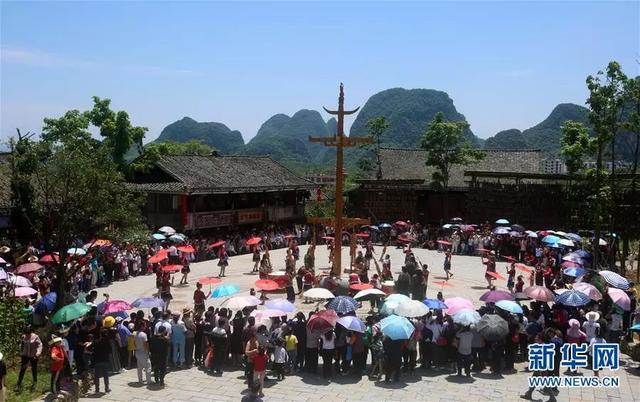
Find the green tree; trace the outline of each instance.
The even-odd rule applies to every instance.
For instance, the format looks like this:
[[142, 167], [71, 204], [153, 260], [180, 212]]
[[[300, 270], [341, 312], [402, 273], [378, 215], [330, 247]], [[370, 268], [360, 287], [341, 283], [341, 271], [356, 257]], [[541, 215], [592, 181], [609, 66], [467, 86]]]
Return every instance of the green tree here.
[[617, 133], [621, 126], [621, 120], [625, 99], [624, 86], [628, 79], [617, 62], [613, 61], [608, 64], [605, 72], [600, 71], [594, 76], [588, 76], [586, 80], [589, 96], [586, 102], [590, 106], [589, 118], [595, 135], [596, 161], [594, 196], [594, 211], [593, 211], [595, 231], [593, 247], [594, 251], [594, 259], [596, 266], [601, 261], [598, 243], [601, 235], [603, 219], [607, 219], [611, 226], [615, 226], [615, 222], [610, 221], [614, 215], [610, 212], [614, 209], [615, 193], [615, 176], [611, 173], [608, 186], [611, 191], [606, 190], [604, 180], [608, 173], [603, 168], [603, 159], [607, 146], [611, 146], [612, 157], [615, 161], [615, 148], [613, 144]]
[[471, 144], [464, 136], [464, 132], [469, 126], [467, 122], [463, 121], [446, 121], [443, 114], [439, 112], [428, 125], [422, 137], [421, 146], [426, 152], [426, 165], [435, 168], [435, 170], [432, 176], [433, 181], [432, 185], [438, 190], [443, 191], [445, 195], [444, 204], [444, 218], [448, 220], [448, 188], [451, 169], [453, 165], [467, 165], [475, 161], [481, 160], [484, 156], [483, 152], [477, 149], [472, 148]]
[[573, 121], [566, 121], [561, 127], [561, 147], [560, 154], [564, 157], [568, 172], [571, 176], [577, 174], [583, 167], [585, 157], [590, 156], [593, 152], [593, 143], [589, 135], [588, 129], [581, 123]]
[[368, 134], [373, 140], [373, 144], [360, 145], [361, 152], [359, 152], [360, 156], [357, 164], [359, 169], [363, 176], [369, 176], [369, 173], [374, 169], [374, 165], [371, 160], [375, 158], [376, 178], [381, 180], [382, 176], [380, 154], [380, 150], [383, 134], [389, 129], [389, 124], [384, 116], [378, 116], [368, 120], [366, 124]]
[[132, 162], [128, 170], [130, 173], [139, 172], [148, 172], [153, 166], [162, 156], [189, 155], [209, 156], [213, 155], [217, 155], [216, 149], [198, 139], [192, 139], [184, 143], [171, 141], [157, 142], [150, 143], [145, 146], [141, 156]]
[[141, 198], [130, 192], [118, 167], [112, 157], [112, 148], [109, 144], [93, 139], [89, 130], [90, 120], [87, 114], [73, 109], [58, 119], [45, 119], [43, 131], [38, 142], [26, 136], [12, 141], [12, 149], [21, 151], [13, 153], [13, 187], [29, 185], [32, 198], [26, 201], [22, 196], [13, 198], [17, 209], [28, 224], [32, 239], [45, 239], [47, 252], [60, 252], [60, 264], [56, 267], [58, 300], [58, 307], [65, 303], [67, 279], [76, 273], [66, 268], [67, 250], [74, 246], [76, 239], [85, 239], [97, 236], [117, 241], [127, 240], [123, 235], [129, 236], [133, 233], [141, 233], [145, 230], [141, 218]]

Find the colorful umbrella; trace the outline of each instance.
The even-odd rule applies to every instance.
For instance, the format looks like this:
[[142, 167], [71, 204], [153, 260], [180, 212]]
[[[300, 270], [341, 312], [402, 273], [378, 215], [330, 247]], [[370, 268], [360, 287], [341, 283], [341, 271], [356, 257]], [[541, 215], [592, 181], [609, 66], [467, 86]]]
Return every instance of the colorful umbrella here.
[[0, 281], [5, 281], [9, 279], [9, 276], [6, 271], [2, 268], [0, 268]]
[[224, 284], [214, 288], [214, 289], [211, 294], [211, 298], [218, 298], [231, 296], [239, 292], [240, 290], [236, 285], [230, 284]]
[[152, 238], [156, 240], [165, 240], [166, 238], [166, 236], [162, 234], [158, 233], [154, 233], [153, 235], [152, 233]]
[[447, 246], [451, 246], [452, 244], [451, 242], [444, 240], [437, 240], [437, 243], [443, 245]]
[[560, 237], [552, 235], [546, 235], [542, 240], [543, 243], [548, 244], [555, 244], [559, 242], [561, 240]]
[[220, 240], [216, 242], [209, 245], [210, 248], [216, 248], [225, 245], [226, 241], [224, 240]]
[[[262, 302], [257, 297], [253, 296], [237, 296], [233, 297], [222, 303], [228, 308], [234, 310], [240, 310], [246, 307], [255, 306], [259, 305]], [[284, 314], [280, 314], [279, 316], [286, 315]]]
[[393, 314], [395, 310], [400, 304], [405, 303], [411, 300], [409, 297], [402, 294], [392, 294], [387, 297], [379, 311], [383, 314], [388, 315]]
[[322, 237], [321, 238], [321, 239], [328, 240], [334, 240], [334, 237], [330, 236], [324, 236]]
[[407, 318], [395, 315], [390, 315], [380, 321], [381, 332], [386, 336], [393, 340], [409, 339], [415, 330], [414, 326]]
[[142, 298], [135, 299], [130, 305], [135, 308], [164, 308], [165, 303], [162, 299], [155, 297], [146, 297]]
[[594, 286], [588, 283], [582, 282], [578, 282], [573, 285], [573, 289], [577, 290], [586, 294], [592, 300], [598, 301], [602, 299], [602, 295], [600, 291]]
[[510, 233], [510, 232], [509, 228], [503, 227], [498, 227], [493, 230], [493, 234], [498, 235], [506, 235]]
[[630, 286], [628, 280], [623, 277], [615, 272], [606, 270], [602, 270], [597, 273], [604, 278], [607, 283], [616, 288], [627, 290]]
[[574, 289], [566, 291], [556, 297], [556, 303], [562, 304], [568, 306], [574, 306], [572, 307], [582, 306], [588, 304], [591, 300], [587, 295], [581, 292]]
[[255, 283], [256, 288], [260, 290], [270, 291], [279, 289], [279, 287], [278, 283], [273, 280], [265, 279], [260, 279], [262, 280], [257, 280]]
[[493, 250], [482, 248], [477, 248], [476, 251], [480, 253], [489, 253]]
[[41, 263], [49, 264], [50, 263], [59, 262], [59, 256], [55, 254], [46, 254], [48, 255], [44, 255], [39, 261]]
[[159, 253], [148, 258], [147, 262], [151, 264], [159, 263], [168, 258], [168, 254], [159, 252]]
[[70, 248], [67, 250], [67, 254], [72, 255], [85, 255], [86, 253], [86, 251], [82, 248]]
[[291, 313], [297, 310], [294, 304], [285, 299], [274, 299], [266, 301], [265, 305], [268, 309], [279, 310], [287, 313]]
[[102, 314], [110, 314], [124, 311], [132, 309], [132, 306], [127, 302], [123, 300], [110, 300], [103, 305]]
[[500, 256], [505, 260], [511, 262], [517, 262], [517, 259], [511, 256]]
[[445, 304], [449, 307], [446, 312], [449, 315], [453, 315], [457, 312], [463, 309], [474, 309], [474, 305], [470, 300], [460, 297], [452, 297], [444, 300]]
[[356, 237], [363, 238], [367, 238], [371, 236], [367, 233], [356, 233]]
[[336, 311], [338, 313], [342, 313], [342, 314], [354, 311], [359, 307], [359, 303], [354, 299], [350, 297], [346, 296], [337, 296], [328, 303], [326, 307], [327, 309]]
[[12, 285], [14, 286], [27, 287], [31, 287], [32, 285], [31, 281], [25, 277], [11, 274], [8, 274], [8, 277], [7, 282]]
[[169, 237], [169, 241], [170, 240], [174, 242], [184, 242], [186, 239], [184, 235], [180, 234], [174, 234]]
[[432, 283], [436, 285], [438, 285], [442, 287], [455, 287], [455, 286], [447, 281], [433, 281]]
[[631, 311], [631, 301], [629, 297], [624, 290], [609, 287], [607, 292], [609, 296], [614, 303], [619, 306], [625, 311]]
[[636, 324], [635, 324], [632, 326], [630, 328], [631, 331], [640, 331], [640, 323]]
[[386, 293], [381, 290], [373, 288], [369, 288], [371, 289], [367, 289], [359, 291], [354, 297], [354, 299], [359, 299], [367, 297], [378, 297], [386, 295]]
[[429, 308], [421, 302], [417, 300], [410, 300], [400, 304], [395, 308], [394, 314], [400, 316], [412, 318], [413, 317], [420, 317], [424, 316], [429, 312]]
[[38, 271], [43, 268], [43, 266], [37, 263], [33, 262], [32, 263], [28, 263], [22, 264], [18, 266], [16, 271], [17, 273], [22, 274], [34, 272]]
[[534, 268], [521, 263], [517, 263], [513, 265], [515, 266], [514, 267], [519, 270], [526, 273], [530, 273], [533, 272]]
[[262, 241], [262, 238], [258, 237], [252, 237], [246, 241], [246, 245], [250, 246], [258, 244]]
[[310, 298], [313, 299], [331, 299], [335, 297], [335, 295], [328, 290], [324, 288], [313, 288], [308, 290], [303, 293], [304, 297]]
[[374, 288], [372, 287], [374, 286], [368, 283], [357, 283], [359, 284], [354, 284], [350, 285], [350, 289], [358, 291], [363, 290]]
[[39, 292], [33, 288], [29, 287], [18, 287], [14, 289], [14, 296], [17, 297], [24, 297], [33, 295]]
[[353, 316], [345, 316], [337, 319], [337, 323], [339, 324], [348, 330], [363, 333], [366, 331], [366, 327], [364, 323], [357, 317]]
[[57, 292], [51, 292], [46, 294], [37, 301], [34, 306], [34, 311], [40, 314], [46, 314], [52, 311], [55, 307], [57, 300]]
[[502, 300], [495, 303], [495, 306], [505, 311], [509, 312], [513, 314], [521, 314], [524, 312], [523, 311], [520, 305], [519, 306], [516, 302], [509, 300]]
[[391, 228], [392, 226], [392, 225], [387, 223], [383, 223], [379, 225], [379, 228]]
[[183, 253], [194, 253], [195, 251], [194, 247], [190, 245], [186, 245], [188, 246], [181, 246], [176, 249]]
[[553, 292], [549, 289], [543, 286], [531, 286], [524, 289], [524, 293], [530, 298], [534, 300], [546, 302], [550, 302], [555, 301], [555, 296]]
[[558, 241], [558, 245], [559, 244], [566, 247], [575, 247], [575, 243], [571, 240], [569, 239], [561, 239]]
[[478, 300], [488, 303], [495, 303], [501, 300], [514, 300], [514, 296], [509, 292], [501, 290], [492, 290], [484, 293]]
[[439, 309], [441, 310], [448, 309], [448, 306], [443, 301], [436, 299], [429, 299], [427, 298], [423, 300], [424, 304], [431, 309]]
[[60, 324], [72, 321], [82, 317], [90, 311], [91, 307], [85, 303], [73, 303], [63, 307], [55, 313], [51, 319], [52, 324]]
[[472, 309], [462, 309], [452, 316], [454, 323], [456, 323], [465, 326], [476, 324], [481, 318], [480, 314], [476, 311]]
[[586, 272], [586, 270], [582, 268], [578, 267], [571, 267], [563, 269], [563, 273], [564, 275], [572, 277], [576, 277], [583, 276]]
[[496, 272], [490, 271], [486, 271], [485, 274], [490, 276], [496, 279], [500, 279], [505, 280], [507, 279], [502, 275]]
[[211, 276], [206, 276], [208, 277], [203, 277], [199, 279], [198, 278], [198, 283], [202, 284], [203, 285], [215, 285], [221, 283], [222, 281], [220, 278]]
[[483, 336], [488, 341], [492, 342], [504, 339], [509, 332], [508, 322], [502, 318], [498, 315], [494, 314], [487, 314], [482, 316], [476, 325], [476, 329], [478, 330], [479, 334]]
[[307, 322], [307, 327], [312, 334], [318, 335], [323, 334], [331, 329], [335, 327], [338, 318], [336, 312], [333, 310], [323, 310], [318, 312], [317, 312], [310, 317]]
[[176, 230], [173, 228], [169, 226], [164, 226], [160, 228], [159, 227], [158, 231], [166, 234], [172, 234], [176, 233]]
[[181, 265], [175, 264], [173, 265], [167, 265], [162, 267], [162, 271], [165, 272], [177, 272], [181, 270], [183, 266]]
[[582, 268], [582, 264], [578, 263], [579, 262], [568, 261], [564, 261], [561, 263], [561, 267], [564, 268], [573, 268], [578, 267]]
[[495, 221], [497, 222], [494, 222], [498, 225], [508, 225], [511, 223], [506, 219], [502, 218]]
[[287, 315], [287, 313], [283, 311], [271, 309], [267, 309], [263, 310], [255, 310], [251, 312], [250, 316], [255, 317], [257, 321], [264, 321], [262, 320], [268, 319], [285, 316]]

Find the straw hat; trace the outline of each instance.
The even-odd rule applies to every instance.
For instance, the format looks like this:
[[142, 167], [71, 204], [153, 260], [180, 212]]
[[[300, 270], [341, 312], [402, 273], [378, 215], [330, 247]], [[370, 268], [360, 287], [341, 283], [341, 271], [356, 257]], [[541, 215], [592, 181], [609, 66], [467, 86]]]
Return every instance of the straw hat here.
[[591, 311], [586, 314], [586, 318], [590, 321], [597, 321], [600, 319], [600, 315], [599, 313], [594, 311]]
[[39, 259], [35, 256], [29, 256], [27, 259], [28, 262], [37, 262], [38, 260]]
[[182, 311], [183, 316], [184, 315], [189, 314], [192, 312], [192, 309], [188, 307], [184, 307]]
[[49, 346], [51, 346], [57, 343], [62, 342], [62, 338], [61, 338], [57, 336], [53, 335], [51, 340], [48, 342]]
[[0, 253], [7, 253], [11, 251], [11, 249], [9, 247], [5, 246], [1, 246], [0, 249]]

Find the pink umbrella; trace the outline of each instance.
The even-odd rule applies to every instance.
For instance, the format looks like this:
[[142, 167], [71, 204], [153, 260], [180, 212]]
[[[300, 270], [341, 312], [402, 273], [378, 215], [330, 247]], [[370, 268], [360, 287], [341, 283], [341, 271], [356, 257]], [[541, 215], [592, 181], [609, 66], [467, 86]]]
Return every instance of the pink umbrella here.
[[128, 302], [121, 300], [111, 300], [105, 303], [103, 307], [103, 314], [110, 314], [132, 309], [132, 306]]
[[562, 268], [569, 268], [578, 267], [582, 267], [582, 265], [576, 262], [570, 261], [563, 261], [561, 265]]
[[501, 290], [494, 290], [492, 291], [487, 291], [481, 296], [479, 300], [488, 303], [494, 303], [501, 300], [509, 300], [513, 301], [515, 296], [509, 292]]
[[32, 286], [32, 284], [30, 280], [22, 276], [18, 276], [11, 274], [9, 274], [8, 282], [13, 285], [15, 286], [28, 287]]
[[266, 318], [272, 318], [286, 316], [287, 314], [288, 313], [278, 310], [270, 309], [266, 309], [264, 310], [256, 310], [252, 311], [250, 315], [256, 318], [256, 320], [261, 321], [265, 319]]
[[631, 308], [630, 306], [631, 302], [629, 297], [624, 290], [619, 289], [610, 287], [608, 290], [608, 294], [612, 301], [624, 310], [629, 312]]
[[597, 301], [601, 300], [603, 296], [599, 290], [594, 286], [588, 283], [582, 282], [573, 284], [573, 289], [577, 290], [587, 295], [591, 299]]
[[466, 309], [475, 309], [473, 304], [470, 300], [460, 297], [453, 297], [447, 299], [444, 301], [448, 308], [445, 312], [449, 315], [455, 315], [458, 311]]
[[35, 272], [43, 268], [43, 266], [39, 264], [34, 262], [35, 263], [26, 263], [18, 266], [16, 272], [20, 274]]
[[14, 295], [17, 297], [23, 297], [30, 296], [37, 293], [37, 292], [38, 291], [33, 288], [29, 287], [16, 287], [14, 291]]
[[553, 292], [549, 289], [543, 286], [532, 286], [524, 289], [524, 293], [532, 299], [537, 301], [550, 302], [555, 301], [555, 296]]

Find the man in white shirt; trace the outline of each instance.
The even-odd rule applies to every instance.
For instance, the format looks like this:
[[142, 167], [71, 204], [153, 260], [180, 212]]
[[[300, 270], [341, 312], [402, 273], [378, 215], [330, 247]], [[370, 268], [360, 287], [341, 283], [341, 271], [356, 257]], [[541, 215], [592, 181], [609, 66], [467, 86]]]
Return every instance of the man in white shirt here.
[[456, 338], [458, 354], [457, 375], [460, 376], [462, 375], [462, 369], [464, 368], [467, 377], [470, 377], [471, 351], [472, 353], [472, 343], [474, 335], [469, 329], [469, 327], [464, 327], [456, 334]]
[[142, 373], [144, 371], [147, 385], [151, 383], [151, 366], [149, 354], [149, 349], [148, 338], [146, 332], [146, 323], [142, 321], [137, 324], [137, 329], [134, 336], [135, 354], [137, 365], [137, 371], [139, 383], [143, 384]]

